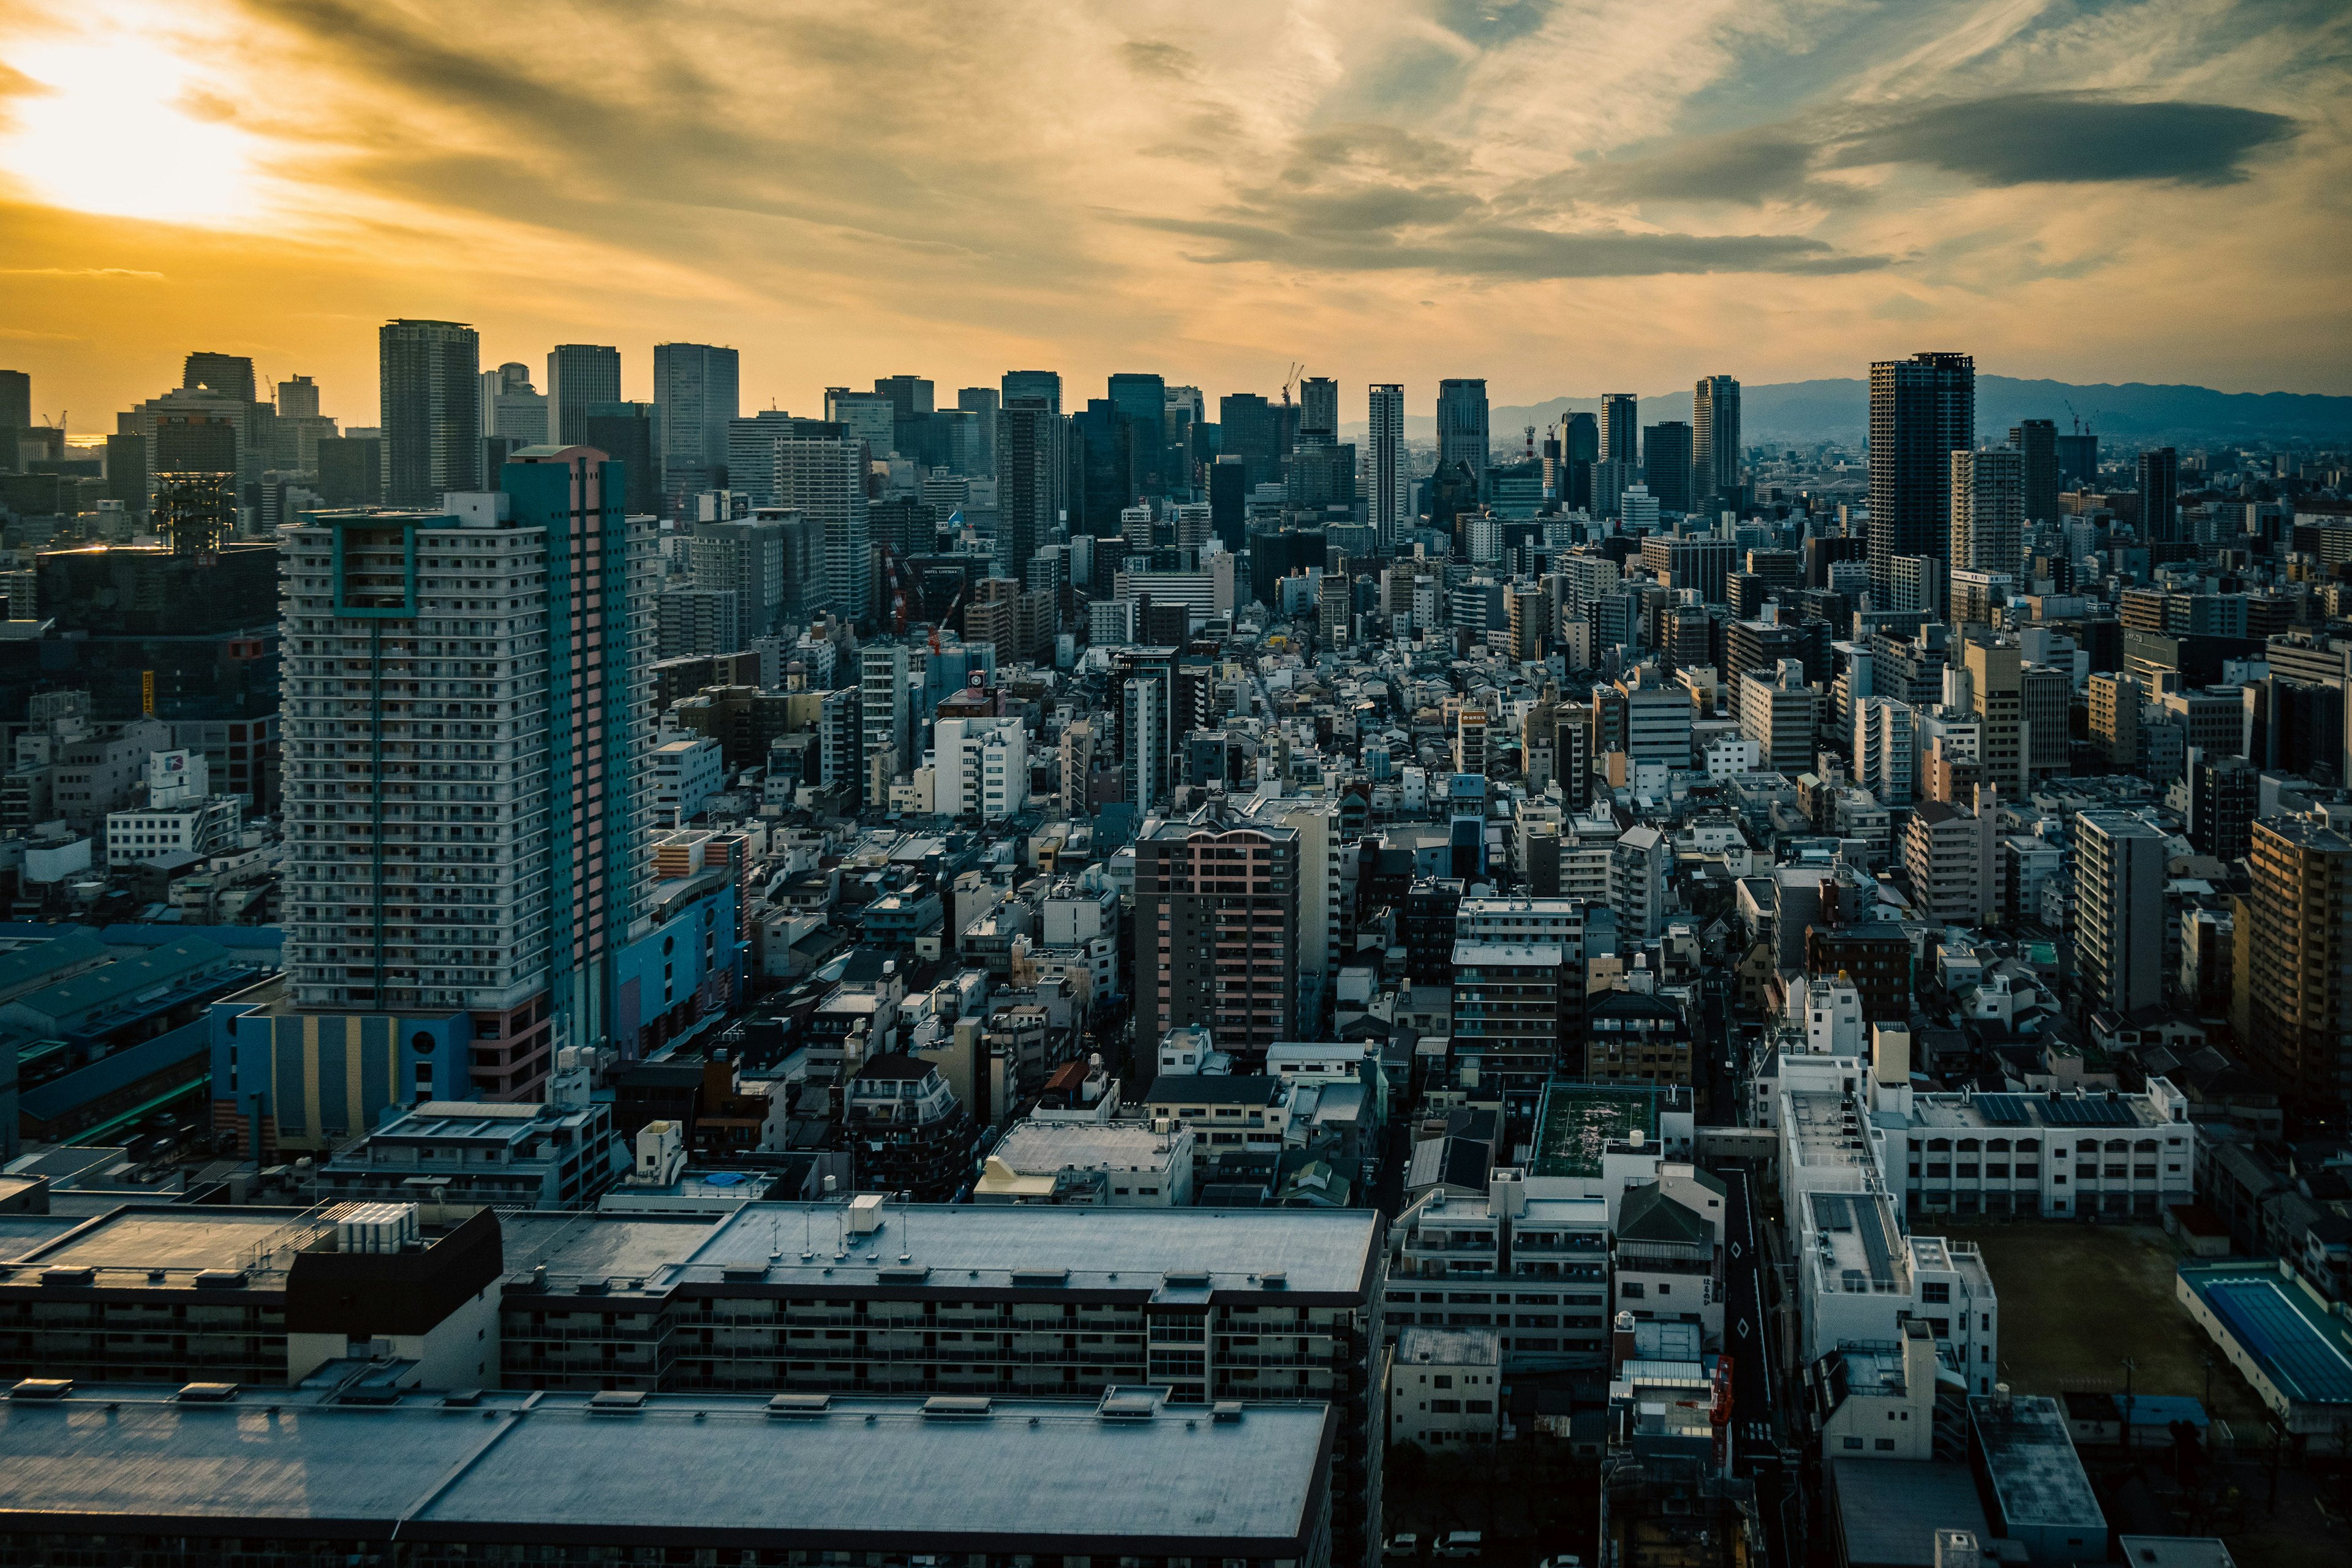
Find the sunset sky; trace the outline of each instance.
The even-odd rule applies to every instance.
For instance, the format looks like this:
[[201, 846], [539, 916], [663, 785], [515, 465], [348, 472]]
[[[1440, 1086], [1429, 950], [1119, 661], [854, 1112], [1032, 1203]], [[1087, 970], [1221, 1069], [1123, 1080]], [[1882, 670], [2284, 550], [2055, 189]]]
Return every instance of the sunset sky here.
[[740, 347], [745, 405], [818, 412], [823, 386], [913, 371], [951, 391], [1017, 367], [1059, 368], [1077, 398], [1115, 370], [1154, 371], [1217, 394], [1277, 388], [1290, 361], [1341, 380], [1343, 418], [1361, 417], [1365, 382], [1400, 379], [1423, 415], [1442, 375], [1486, 375], [1497, 404], [1621, 389], [1654, 395], [1717, 371], [1759, 383], [1862, 374], [1868, 361], [1930, 348], [1972, 351], [1985, 371], [2077, 381], [2194, 382], [2230, 390], [2352, 393], [2352, 8], [2336, 0], [2071, 4], [2013, 0], [1424, 0], [1421, 2], [802, 5], [786, 0], [0, 0], [0, 366], [32, 372], [37, 415], [102, 433], [117, 410], [173, 384], [191, 348], [251, 354], [268, 380], [307, 372], [346, 424], [375, 421], [375, 327], [394, 314], [467, 320], [481, 328], [484, 363], [542, 363], [556, 341], [619, 343], [630, 396], [649, 396], [652, 342], [677, 338]]

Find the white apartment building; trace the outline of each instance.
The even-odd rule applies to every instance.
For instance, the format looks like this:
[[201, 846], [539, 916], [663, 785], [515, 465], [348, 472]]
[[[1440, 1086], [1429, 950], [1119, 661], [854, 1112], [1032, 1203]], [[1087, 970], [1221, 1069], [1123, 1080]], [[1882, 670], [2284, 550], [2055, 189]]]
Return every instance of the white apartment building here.
[[1384, 1325], [1398, 1335], [1415, 1326], [1493, 1329], [1507, 1371], [1601, 1365], [1608, 1347], [1610, 1204], [1577, 1178], [1529, 1178], [1507, 1168], [1493, 1173], [1488, 1193], [1472, 1197], [1447, 1194], [1441, 1185], [1407, 1208], [1390, 1227]]
[[210, 795], [208, 761], [201, 752], [177, 749], [149, 753], [145, 806], [108, 813], [106, 819], [106, 857], [110, 867], [121, 867], [162, 856], [186, 854], [209, 857], [236, 847], [242, 826], [242, 805], [239, 796]]
[[1502, 1359], [1498, 1335], [1493, 1329], [1413, 1327], [1400, 1331], [1390, 1373], [1388, 1440], [1391, 1443], [1410, 1442], [1427, 1449], [1455, 1446], [1490, 1446], [1500, 1440]]
[[1855, 784], [1870, 791], [1878, 803], [1891, 809], [1908, 808], [1916, 799], [1917, 741], [1914, 711], [1909, 704], [1892, 698], [1865, 697], [1854, 706], [1852, 737], [1852, 763]]
[[934, 809], [940, 814], [961, 817], [976, 816], [983, 822], [1003, 820], [1018, 813], [1025, 804], [1030, 778], [1026, 723], [1017, 718], [940, 719], [934, 723]]
[[709, 800], [725, 787], [723, 749], [718, 741], [706, 737], [662, 742], [653, 749], [655, 826], [666, 827], [678, 827], [703, 810]]

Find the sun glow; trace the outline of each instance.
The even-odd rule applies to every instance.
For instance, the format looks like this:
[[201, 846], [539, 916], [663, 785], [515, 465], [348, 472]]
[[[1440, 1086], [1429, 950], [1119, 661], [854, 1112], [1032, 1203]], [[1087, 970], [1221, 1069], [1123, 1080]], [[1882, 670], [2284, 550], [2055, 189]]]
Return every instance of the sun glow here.
[[190, 66], [152, 37], [121, 31], [34, 40], [11, 50], [7, 63], [36, 87], [8, 100], [0, 142], [0, 174], [35, 201], [83, 212], [208, 226], [232, 225], [255, 216], [263, 206], [263, 186], [254, 156], [256, 138], [229, 122], [230, 103], [209, 93]]

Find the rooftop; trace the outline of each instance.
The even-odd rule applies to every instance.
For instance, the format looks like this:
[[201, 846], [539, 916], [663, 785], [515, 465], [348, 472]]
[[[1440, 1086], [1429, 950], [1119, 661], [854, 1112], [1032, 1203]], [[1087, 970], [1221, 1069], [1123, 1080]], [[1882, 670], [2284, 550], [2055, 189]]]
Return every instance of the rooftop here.
[[978, 1289], [1035, 1288], [1152, 1295], [1170, 1276], [1205, 1283], [1186, 1288], [1253, 1294], [1276, 1289], [1305, 1304], [1318, 1297], [1357, 1300], [1369, 1288], [1383, 1221], [1375, 1210], [1098, 1209], [1034, 1205], [885, 1205], [877, 1231], [859, 1237], [844, 1234], [849, 1209], [838, 1203], [764, 1205], [736, 1212], [658, 1276], [660, 1283], [719, 1279], [722, 1271], [762, 1268], [767, 1282], [784, 1287], [865, 1288], [894, 1282]]
[[2044, 1395], [1971, 1395], [1969, 1405], [1975, 1445], [1980, 1448], [1990, 1481], [2007, 1527], [2094, 1526], [2104, 1535], [2105, 1518], [2068, 1433], [2064, 1414], [2056, 1400]]
[[1495, 1366], [1500, 1364], [1499, 1334], [1489, 1329], [1412, 1326], [1400, 1329], [1396, 1361], [1400, 1364]]
[[[1167, 1407], [1149, 1390], [1118, 1390], [1104, 1402], [990, 1399], [945, 1414], [913, 1399], [814, 1398], [780, 1409], [761, 1397], [481, 1394], [455, 1408], [437, 1396], [410, 1394], [393, 1405], [340, 1406], [328, 1395], [270, 1389], [268, 1417], [251, 1399], [184, 1403], [153, 1388], [123, 1386], [0, 1405], [0, 1509], [37, 1509], [57, 1526], [168, 1520], [171, 1532], [275, 1534], [334, 1521], [338, 1535], [381, 1540], [541, 1542], [600, 1542], [853, 1549], [919, 1543], [930, 1550], [1097, 1553], [1304, 1556], [1335, 1417], [1323, 1404], [1250, 1404], [1227, 1417]], [[1105, 1472], [1136, 1479], [1106, 1507]]]
[[1068, 1168], [1156, 1171], [1167, 1166], [1175, 1138], [1143, 1122], [1047, 1122], [1025, 1121], [1013, 1124], [990, 1152], [1016, 1172], [1049, 1172]]
[[1882, 1194], [1816, 1193], [1809, 1194], [1812, 1223], [1807, 1234], [1824, 1282], [1848, 1293], [1906, 1292], [1911, 1254], [1900, 1232], [1892, 1203]]
[[[81, 1221], [18, 1253], [16, 1282], [26, 1282], [33, 1271], [53, 1268], [92, 1268], [145, 1275], [153, 1270], [231, 1271], [255, 1268], [277, 1252], [303, 1246], [327, 1225], [310, 1210], [256, 1207], [209, 1207], [198, 1208], [124, 1206], [94, 1219]], [[29, 1220], [41, 1216], [18, 1215], [11, 1220]]]
[[1874, 1166], [1851, 1100], [1844, 1094], [1823, 1090], [1791, 1090], [1785, 1098], [1784, 1111], [1790, 1121], [1788, 1140], [1800, 1164], [1809, 1167], [1870, 1167]]
[[1557, 1083], [1547, 1089], [1537, 1124], [1533, 1176], [1598, 1176], [1601, 1171], [1601, 1156], [1611, 1144], [1627, 1141], [1635, 1131], [1653, 1142], [1657, 1139], [1660, 1106], [1654, 1090]]
[[1844, 1561], [1915, 1568], [1931, 1568], [1935, 1563], [1934, 1532], [1940, 1529], [1966, 1529], [1983, 1540], [1991, 1535], [1970, 1471], [1966, 1465], [1947, 1462], [1895, 1463], [1881, 1460], [1836, 1458], [1829, 1465]]
[[2179, 1263], [2177, 1276], [2210, 1315], [2290, 1401], [2352, 1407], [2352, 1325], [2334, 1313], [2298, 1279], [2285, 1279], [2273, 1260], [2235, 1259]]

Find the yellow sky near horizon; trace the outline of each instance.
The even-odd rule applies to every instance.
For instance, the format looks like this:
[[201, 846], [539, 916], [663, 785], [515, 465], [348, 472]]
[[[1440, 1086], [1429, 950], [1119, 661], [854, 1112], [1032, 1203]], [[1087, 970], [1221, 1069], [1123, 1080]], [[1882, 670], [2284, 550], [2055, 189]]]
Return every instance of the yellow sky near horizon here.
[[0, 0], [0, 366], [32, 374], [36, 416], [102, 433], [118, 410], [173, 384], [190, 349], [251, 354], [265, 379], [308, 373], [346, 424], [374, 422], [376, 326], [394, 315], [464, 319], [481, 328], [485, 366], [575, 340], [621, 345], [626, 396], [648, 396], [653, 342], [728, 342], [743, 350], [743, 405], [814, 411], [824, 387], [913, 371], [950, 392], [1018, 368], [1057, 368], [1074, 402], [1116, 370], [1150, 370], [1208, 393], [1276, 389], [1292, 361], [1342, 382], [1342, 418], [1360, 418], [1365, 383], [1400, 379], [1421, 415], [1443, 375], [1485, 375], [1498, 405], [1622, 388], [1654, 395], [1718, 371], [1758, 383], [1860, 374], [1872, 358], [1959, 348], [1999, 374], [2352, 394], [2346, 72], [2352, 8], [2290, 0], [2163, 0], [2107, 5], [2031, 0], [1459, 0], [1259, 6], [1011, 1], [992, 6], [841, 8], [758, 0], [533, 0], [492, 10], [443, 0]]

